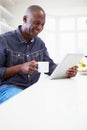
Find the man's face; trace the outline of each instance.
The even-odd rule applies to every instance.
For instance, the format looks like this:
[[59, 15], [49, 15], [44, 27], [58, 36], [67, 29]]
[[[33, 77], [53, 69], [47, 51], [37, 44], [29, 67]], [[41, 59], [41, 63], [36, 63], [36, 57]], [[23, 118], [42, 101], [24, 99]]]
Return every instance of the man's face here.
[[26, 27], [26, 32], [29, 36], [34, 37], [38, 35], [43, 29], [45, 22], [45, 14], [44, 16], [43, 12], [40, 12], [36, 13], [34, 11], [34, 13], [28, 16], [27, 16], [25, 25]]

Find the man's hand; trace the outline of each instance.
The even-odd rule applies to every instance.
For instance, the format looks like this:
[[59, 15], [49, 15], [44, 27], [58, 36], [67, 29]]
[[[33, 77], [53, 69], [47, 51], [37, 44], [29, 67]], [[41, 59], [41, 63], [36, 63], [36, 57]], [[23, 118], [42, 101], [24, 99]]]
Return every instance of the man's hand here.
[[28, 62], [21, 64], [9, 67], [6, 69], [6, 72], [4, 76], [4, 79], [6, 79], [19, 73], [30, 74], [31, 74], [36, 71], [37, 71], [36, 65], [37, 67], [37, 62], [33, 60], [33, 61]]
[[27, 74], [31, 74], [36, 71], [37, 71], [36, 64], [37, 66], [37, 62], [33, 60], [34, 61], [27, 62], [21, 65], [21, 72]]
[[67, 76], [70, 77], [75, 77], [77, 73], [78, 69], [78, 66], [72, 66], [74, 67], [70, 68], [66, 71]]

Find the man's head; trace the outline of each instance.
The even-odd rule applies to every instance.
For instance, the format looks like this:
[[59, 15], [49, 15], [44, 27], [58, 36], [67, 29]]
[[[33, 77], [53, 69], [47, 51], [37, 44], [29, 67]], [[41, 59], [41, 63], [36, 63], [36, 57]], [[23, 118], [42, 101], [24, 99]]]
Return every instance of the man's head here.
[[22, 31], [24, 35], [26, 35], [32, 38], [33, 37], [37, 36], [43, 29], [45, 22], [45, 12], [44, 11], [40, 6], [36, 5], [31, 5], [33, 6], [28, 7], [25, 12], [23, 19]]

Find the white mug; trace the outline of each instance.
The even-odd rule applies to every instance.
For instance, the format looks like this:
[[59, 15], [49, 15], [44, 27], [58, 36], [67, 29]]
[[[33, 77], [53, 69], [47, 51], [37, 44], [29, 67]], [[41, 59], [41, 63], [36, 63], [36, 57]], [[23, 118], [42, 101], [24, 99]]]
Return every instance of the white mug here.
[[45, 61], [42, 61], [38, 62], [38, 72], [43, 73], [48, 73], [49, 71], [49, 62]]

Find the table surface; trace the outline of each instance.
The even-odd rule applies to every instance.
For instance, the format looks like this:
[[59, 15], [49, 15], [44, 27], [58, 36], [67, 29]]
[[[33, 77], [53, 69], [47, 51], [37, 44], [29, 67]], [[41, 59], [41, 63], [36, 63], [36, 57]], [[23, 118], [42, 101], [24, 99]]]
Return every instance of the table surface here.
[[87, 130], [87, 84], [86, 86], [87, 79], [87, 75], [79, 75], [79, 74], [75, 77], [70, 79], [66, 79], [50, 80], [49, 77], [42, 77], [37, 83], [26, 89], [17, 95], [7, 101], [1, 105], [0, 106], [0, 130]]

